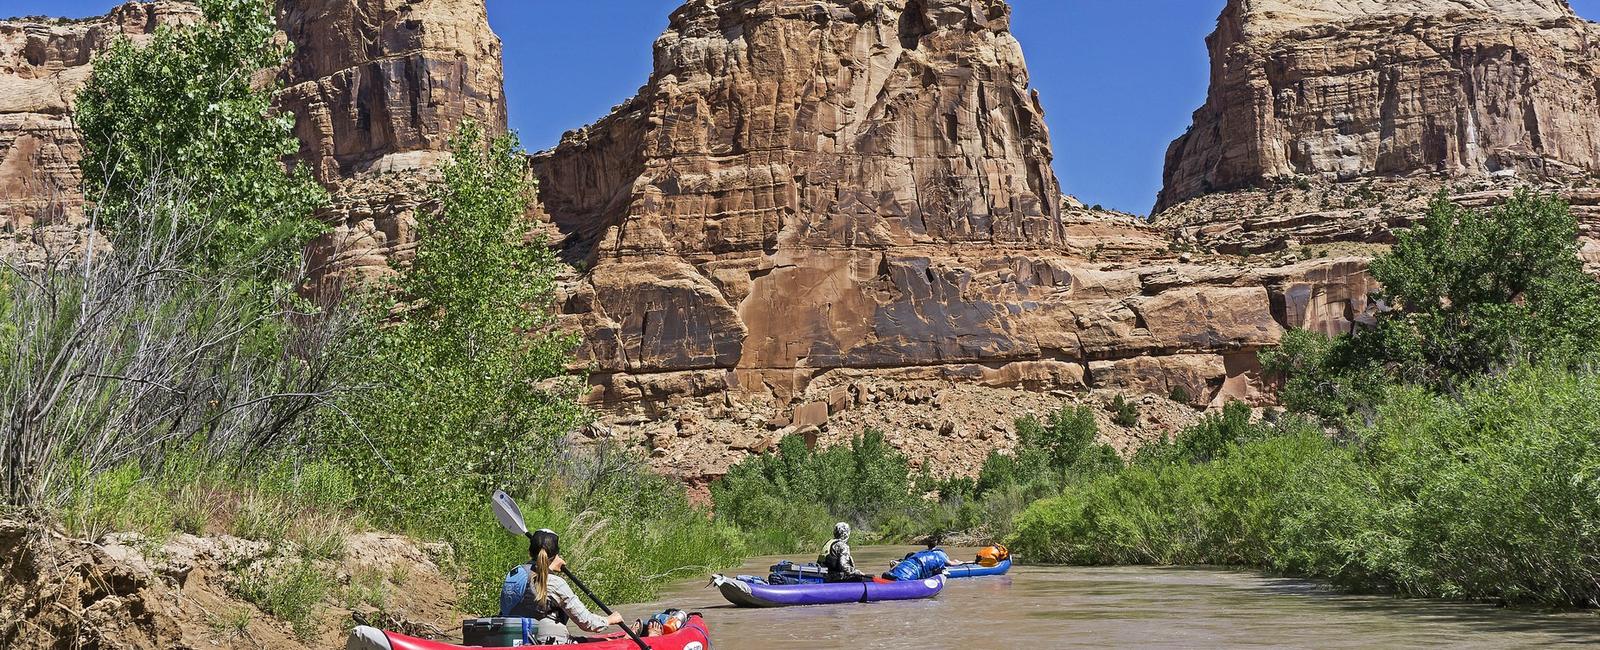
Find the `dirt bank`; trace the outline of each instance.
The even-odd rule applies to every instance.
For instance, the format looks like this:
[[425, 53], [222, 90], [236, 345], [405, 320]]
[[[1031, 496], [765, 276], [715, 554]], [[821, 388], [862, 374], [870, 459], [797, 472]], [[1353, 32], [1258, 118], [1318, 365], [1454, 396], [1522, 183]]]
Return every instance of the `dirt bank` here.
[[33, 521], [0, 520], [0, 648], [104, 649], [278, 648], [341, 647], [348, 628], [357, 620], [430, 635], [449, 632], [433, 626], [458, 621], [456, 585], [439, 550], [393, 535], [365, 532], [345, 538], [342, 550], [314, 559], [291, 542], [273, 544], [223, 535], [200, 537], [183, 533], [164, 541], [126, 534], [111, 534], [93, 542], [74, 539]]

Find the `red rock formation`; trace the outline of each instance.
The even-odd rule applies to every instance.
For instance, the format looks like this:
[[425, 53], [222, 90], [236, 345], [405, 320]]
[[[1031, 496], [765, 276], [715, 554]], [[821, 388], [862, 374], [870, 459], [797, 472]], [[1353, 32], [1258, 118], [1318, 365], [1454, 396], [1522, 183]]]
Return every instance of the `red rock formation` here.
[[1013, 318], [995, 286], [973, 281], [977, 271], [948, 258], [954, 252], [1056, 249], [1068, 236], [1059, 211], [1048, 136], [1002, 1], [934, 0], [858, 2], [780, 0], [763, 2], [691, 2], [673, 14], [671, 27], [656, 44], [656, 71], [643, 93], [614, 114], [535, 159], [545, 208], [566, 237], [568, 256], [591, 264], [590, 293], [572, 303], [593, 333], [585, 351], [604, 371], [633, 373], [713, 369], [751, 371], [732, 382], [763, 382], [762, 373], [845, 366], [884, 367], [1038, 357], [1039, 345], [1008, 333]]
[[[585, 334], [581, 363], [594, 371], [592, 400], [614, 412], [599, 427], [615, 436], [634, 430], [654, 450], [658, 466], [689, 477], [710, 475], [789, 432], [833, 442], [856, 431], [826, 430], [829, 422], [865, 422], [926, 407], [991, 419], [899, 431], [895, 443], [909, 449], [944, 449], [975, 441], [943, 438], [991, 433], [992, 404], [1030, 399], [1015, 391], [1105, 389], [1187, 394], [1195, 405], [1230, 399], [1268, 401], [1254, 351], [1277, 342], [1287, 324], [1339, 331], [1366, 314], [1366, 280], [1360, 260], [1332, 259], [1263, 270], [1222, 258], [1181, 262], [1162, 229], [1060, 200], [1041, 108], [1001, 0], [693, 0], [673, 14], [670, 27], [656, 42], [655, 71], [639, 96], [531, 161], [541, 181], [541, 199], [567, 258], [587, 269], [568, 289], [566, 323]], [[902, 407], [883, 410], [883, 385], [919, 386]], [[942, 469], [973, 470], [946, 452], [932, 459]], [[942, 394], [978, 407], [927, 406]]]
[[[275, 12], [280, 27], [295, 46], [294, 57], [278, 75], [285, 86], [278, 96], [279, 107], [296, 117], [302, 159], [334, 193], [334, 204], [322, 215], [335, 229], [312, 249], [311, 261], [319, 277], [330, 279], [379, 272], [412, 238], [410, 227], [415, 209], [426, 200], [426, 176], [448, 148], [448, 140], [464, 120], [473, 118], [495, 132], [505, 129], [500, 42], [488, 25], [484, 0], [277, 0]], [[123, 4], [104, 17], [84, 21], [48, 23], [0, 22], [0, 228], [22, 229], [40, 219], [60, 221], [63, 228], [48, 235], [59, 239], [76, 235], [82, 204], [78, 163], [82, 153], [69, 116], [74, 95], [88, 77], [90, 56], [118, 35], [147, 36], [159, 26], [198, 20], [198, 10], [183, 1]]]
[[506, 129], [501, 42], [489, 26], [484, 0], [277, 0], [277, 22], [296, 46], [294, 58], [279, 76], [285, 87], [278, 95], [279, 107], [296, 116], [297, 134], [302, 143], [301, 157], [334, 192], [333, 206], [320, 216], [334, 229], [309, 252], [313, 274], [323, 280], [319, 291], [330, 291], [340, 281], [385, 272], [389, 258], [405, 254], [413, 240], [414, 211], [427, 203], [430, 173], [447, 154], [450, 139], [465, 120], [475, 120], [494, 133]]
[[36, 224], [56, 224], [76, 228], [82, 216], [81, 174], [78, 165], [82, 147], [71, 119], [71, 105], [90, 72], [88, 64], [92, 55], [119, 37], [146, 38], [160, 25], [185, 23], [197, 18], [197, 11], [180, 1], [124, 4], [103, 17], [79, 21], [0, 21], [0, 229], [10, 231]]
[[[638, 97], [530, 161], [541, 182], [540, 214], [582, 274], [565, 283], [564, 323], [584, 333], [581, 364], [594, 370], [592, 400], [611, 413], [593, 429], [649, 444], [659, 467], [698, 480], [790, 433], [826, 444], [858, 432], [857, 425], [912, 422], [891, 432], [895, 443], [946, 471], [974, 471], [969, 445], [1008, 446], [1014, 438], [1010, 418], [1092, 390], [1183, 394], [1194, 407], [1235, 399], [1269, 401], [1254, 351], [1277, 342], [1287, 326], [1342, 332], [1367, 315], [1367, 280], [1360, 258], [1315, 259], [1286, 265], [1180, 251], [1169, 230], [1065, 200], [1051, 170], [1052, 146], [1003, 0], [693, 0], [674, 13], [656, 48], [656, 69]], [[277, 17], [298, 53], [284, 71], [280, 105], [297, 117], [303, 158], [335, 192], [338, 204], [325, 215], [336, 231], [312, 252], [312, 262], [328, 279], [372, 272], [406, 249], [413, 212], [450, 133], [467, 117], [503, 128], [498, 42], [488, 28], [482, 0], [280, 0]], [[1150, 397], [1151, 427], [1177, 426], [1193, 412]], [[1117, 442], [1127, 445], [1149, 436], [1136, 431]]]
[[1212, 56], [1211, 91], [1188, 133], [1170, 146], [1158, 212], [1205, 193], [1264, 185], [1273, 178], [1303, 176], [1319, 182], [1420, 174], [1451, 178], [1517, 174], [1538, 180], [1600, 171], [1600, 86], [1594, 82], [1600, 65], [1600, 29], [1575, 16], [1565, 0], [1229, 0], [1208, 43]]
[[301, 157], [312, 166], [319, 179], [331, 184], [363, 173], [415, 169], [434, 164], [463, 120], [470, 119], [502, 131], [506, 121], [500, 39], [490, 29], [483, 0], [277, 0], [277, 22], [296, 46], [293, 59], [281, 75], [280, 105], [296, 117], [297, 132], [303, 144]]

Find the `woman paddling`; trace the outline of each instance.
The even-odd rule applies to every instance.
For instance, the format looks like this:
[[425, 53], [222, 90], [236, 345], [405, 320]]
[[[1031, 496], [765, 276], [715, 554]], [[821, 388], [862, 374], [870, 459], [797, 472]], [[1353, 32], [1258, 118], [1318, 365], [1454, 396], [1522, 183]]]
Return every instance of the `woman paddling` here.
[[570, 642], [566, 624], [569, 620], [586, 632], [597, 633], [624, 620], [620, 613], [612, 613], [608, 618], [602, 618], [590, 612], [561, 576], [551, 574], [560, 571], [566, 564], [559, 551], [559, 538], [553, 531], [542, 529], [532, 534], [532, 559], [529, 565], [520, 565], [509, 574], [504, 582], [500, 602], [500, 616], [535, 619], [538, 625], [536, 644], [554, 645]]

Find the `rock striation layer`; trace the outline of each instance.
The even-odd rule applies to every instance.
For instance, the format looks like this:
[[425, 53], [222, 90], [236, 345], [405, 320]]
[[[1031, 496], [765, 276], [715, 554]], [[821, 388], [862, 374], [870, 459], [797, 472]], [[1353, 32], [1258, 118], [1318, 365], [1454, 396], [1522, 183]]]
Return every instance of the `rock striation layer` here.
[[1229, 0], [1208, 43], [1212, 58], [1211, 88], [1206, 104], [1195, 113], [1193, 127], [1170, 146], [1158, 213], [1187, 200], [1214, 192], [1270, 185], [1274, 179], [1304, 178], [1317, 182], [1344, 182], [1377, 177], [1428, 176], [1443, 179], [1513, 176], [1542, 180], [1589, 175], [1600, 169], [1600, 28], [1577, 17], [1565, 0]]

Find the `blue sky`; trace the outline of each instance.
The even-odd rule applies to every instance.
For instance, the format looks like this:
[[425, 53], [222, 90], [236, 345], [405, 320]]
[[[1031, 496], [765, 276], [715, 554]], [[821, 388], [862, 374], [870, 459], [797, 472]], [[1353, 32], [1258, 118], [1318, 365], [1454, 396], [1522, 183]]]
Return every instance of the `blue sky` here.
[[[1204, 101], [1209, 67], [1203, 38], [1212, 31], [1224, 0], [1011, 0], [1014, 11], [1013, 27], [1027, 57], [1034, 86], [1040, 90], [1054, 142], [1056, 170], [1066, 191], [1086, 201], [1142, 214], [1149, 209], [1159, 188], [1166, 145], [1188, 126], [1191, 112]], [[511, 123], [530, 150], [553, 146], [563, 132], [586, 125], [635, 93], [646, 80], [651, 66], [651, 44], [667, 25], [667, 16], [681, 0], [489, 0], [491, 23], [505, 43], [507, 91]], [[103, 13], [116, 4], [115, 0], [0, 0], [0, 16], [38, 14], [79, 17]], [[1572, 4], [1585, 18], [1600, 18], [1600, 0], [1573, 0]]]

